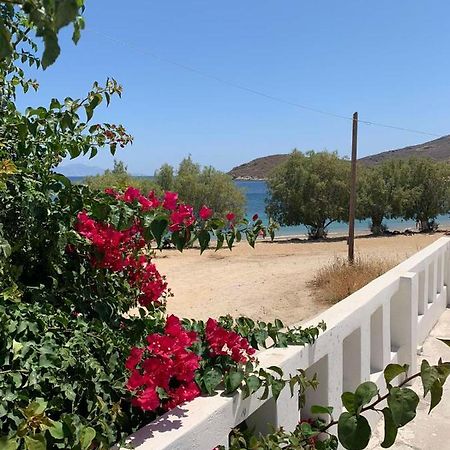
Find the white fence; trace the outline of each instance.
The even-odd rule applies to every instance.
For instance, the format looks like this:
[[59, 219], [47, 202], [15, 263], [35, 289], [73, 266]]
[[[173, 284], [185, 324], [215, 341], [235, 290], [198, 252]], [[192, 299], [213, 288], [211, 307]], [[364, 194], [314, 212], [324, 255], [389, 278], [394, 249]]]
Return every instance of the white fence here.
[[259, 399], [262, 393], [258, 392], [244, 400], [238, 393], [232, 397], [216, 396], [198, 398], [169, 412], [129, 437], [128, 443], [138, 450], [187, 449], [210, 450], [219, 445], [227, 446], [230, 430], [246, 419], [258, 429], [264, 430], [268, 423], [290, 430], [294, 428], [302, 415], [306, 415], [311, 404], [332, 405], [337, 413], [342, 409], [340, 398], [342, 391], [353, 390], [363, 381], [371, 380], [382, 386], [382, 370], [387, 364], [393, 362], [409, 364], [413, 372], [416, 367], [417, 347], [421, 345], [440, 316], [450, 303], [450, 238], [443, 237], [366, 286], [304, 325], [314, 325], [321, 320], [326, 321], [327, 329], [312, 346], [265, 350], [257, 355], [259, 360], [264, 367], [275, 365], [282, 367], [285, 374], [295, 374], [298, 368], [306, 369], [310, 375], [317, 373], [320, 384], [316, 391], [308, 391], [306, 408], [299, 412], [297, 396], [291, 397], [289, 388], [285, 388], [277, 402], [270, 398], [264, 401]]

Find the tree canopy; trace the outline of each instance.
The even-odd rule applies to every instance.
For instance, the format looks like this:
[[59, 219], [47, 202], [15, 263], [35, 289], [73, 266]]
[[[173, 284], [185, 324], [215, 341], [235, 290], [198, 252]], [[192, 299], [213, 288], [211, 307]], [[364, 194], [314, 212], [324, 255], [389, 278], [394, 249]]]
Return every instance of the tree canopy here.
[[132, 186], [147, 194], [151, 191], [155, 191], [159, 195], [162, 191], [157, 183], [147, 177], [141, 177], [131, 176], [128, 172], [127, 166], [121, 161], [115, 160], [113, 169], [107, 169], [102, 175], [89, 176], [83, 179], [82, 183], [94, 190], [103, 191], [108, 188], [113, 188], [123, 190], [130, 186]]
[[273, 172], [268, 181], [269, 197], [267, 203], [267, 213], [282, 225], [297, 225], [302, 224], [306, 226], [310, 237], [315, 238], [325, 237], [328, 225], [336, 221], [344, 221], [348, 219], [349, 175], [350, 166], [348, 161], [342, 159], [335, 153], [309, 151], [305, 155], [295, 149], [286, 162], [280, 166]]
[[403, 162], [400, 160], [387, 160], [381, 164], [373, 167], [369, 167], [361, 165], [358, 168], [357, 197], [357, 219], [371, 219], [371, 231], [375, 234], [381, 234], [387, 229], [383, 222], [384, 219], [388, 219], [397, 218], [402, 216], [402, 205], [406, 195], [404, 183], [402, 183], [402, 178], [403, 174], [402, 170]]
[[405, 161], [403, 165], [403, 177], [405, 189], [407, 194], [403, 203], [403, 212], [402, 216], [406, 219], [412, 219], [417, 222], [421, 230], [426, 231], [432, 230], [436, 227], [435, 218], [441, 214], [449, 214], [450, 210], [450, 164], [438, 163], [428, 158], [412, 158]]
[[155, 174], [155, 181], [160, 187], [164, 189], [178, 192], [181, 199], [199, 209], [204, 204], [208, 204], [218, 216], [223, 217], [231, 211], [238, 217], [243, 217], [245, 212], [245, 197], [242, 191], [238, 189], [230, 176], [210, 166], [203, 167], [199, 164], [194, 162], [190, 156], [181, 161], [177, 170], [165, 163]]

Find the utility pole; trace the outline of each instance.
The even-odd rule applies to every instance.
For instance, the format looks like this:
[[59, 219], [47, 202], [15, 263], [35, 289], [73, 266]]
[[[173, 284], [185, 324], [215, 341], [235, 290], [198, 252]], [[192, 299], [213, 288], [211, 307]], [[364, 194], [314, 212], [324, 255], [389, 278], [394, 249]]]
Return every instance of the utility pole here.
[[358, 112], [353, 113], [352, 141], [351, 171], [350, 193], [349, 212], [349, 226], [348, 249], [348, 260], [351, 265], [354, 261], [354, 246], [355, 224], [356, 198], [356, 174], [357, 152], [357, 143], [358, 121]]

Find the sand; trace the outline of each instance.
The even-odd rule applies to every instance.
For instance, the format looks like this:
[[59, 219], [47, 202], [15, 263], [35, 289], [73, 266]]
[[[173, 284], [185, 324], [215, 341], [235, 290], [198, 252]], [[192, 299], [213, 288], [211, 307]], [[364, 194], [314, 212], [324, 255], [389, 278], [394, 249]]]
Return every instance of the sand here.
[[[202, 319], [228, 314], [236, 316], [245, 315], [255, 319], [270, 320], [278, 318], [287, 324], [294, 324], [313, 317], [330, 306], [313, 299], [310, 290], [306, 284], [313, 276], [316, 270], [331, 261], [336, 257], [345, 257], [347, 252], [346, 240], [336, 240], [327, 242], [289, 241], [280, 241], [274, 242], [258, 242], [254, 250], [245, 243], [239, 243], [230, 251], [224, 248], [218, 252], [211, 250], [200, 255], [198, 249], [188, 249], [181, 254], [174, 250], [165, 251], [157, 255], [155, 261], [160, 272], [166, 275], [174, 296], [168, 300], [168, 312], [183, 317]], [[401, 261], [438, 239], [442, 234], [437, 233], [428, 235], [377, 237], [357, 238], [355, 246], [358, 255], [375, 255]]]

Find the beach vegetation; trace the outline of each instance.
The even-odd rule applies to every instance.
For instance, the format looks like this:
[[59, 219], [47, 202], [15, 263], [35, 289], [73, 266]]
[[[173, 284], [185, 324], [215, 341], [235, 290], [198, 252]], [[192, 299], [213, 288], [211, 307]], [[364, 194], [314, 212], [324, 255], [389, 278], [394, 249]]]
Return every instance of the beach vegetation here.
[[217, 217], [225, 218], [226, 214], [231, 211], [239, 218], [243, 218], [245, 213], [245, 195], [234, 183], [230, 176], [209, 166], [203, 167], [197, 163], [195, 163], [190, 156], [183, 159], [176, 170], [170, 164], [163, 164], [155, 173], [154, 177], [144, 176], [132, 176], [129, 172], [127, 166], [121, 161], [115, 160], [113, 169], [108, 169], [102, 175], [88, 176], [80, 182], [94, 190], [103, 191], [108, 188], [125, 190], [129, 185], [147, 194], [152, 191], [159, 195], [166, 191], [177, 192], [181, 200], [193, 206], [195, 210], [200, 210], [203, 204], [207, 204], [214, 212]]
[[304, 154], [295, 149], [285, 163], [277, 167], [268, 180], [268, 192], [267, 209], [268, 215], [281, 225], [305, 225], [308, 230], [308, 234], [311, 239], [318, 239], [326, 237], [329, 225], [335, 222], [348, 220], [349, 182], [349, 174], [350, 166], [348, 161], [342, 159], [335, 153], [310, 151]]
[[124, 162], [115, 159], [113, 169], [108, 169], [102, 174], [91, 176], [87, 176], [80, 182], [94, 190], [103, 191], [108, 188], [112, 188], [121, 190], [125, 190], [127, 187], [132, 186], [147, 194], [152, 191], [154, 191], [160, 195], [163, 191], [155, 181], [149, 177], [139, 177], [130, 175], [127, 167]]
[[226, 214], [231, 210], [239, 219], [245, 216], [245, 195], [235, 184], [230, 176], [210, 166], [203, 166], [193, 161], [189, 155], [181, 161], [177, 169], [167, 164], [162, 165], [160, 169], [155, 172], [155, 181], [162, 189], [177, 192], [182, 200], [190, 204], [196, 209], [200, 209], [202, 204], [206, 204], [215, 211], [215, 214], [219, 217], [225, 218]]
[[397, 260], [372, 256], [357, 256], [352, 264], [348, 263], [348, 259], [336, 257], [333, 261], [317, 270], [313, 278], [308, 282], [308, 286], [311, 290], [315, 299], [318, 301], [334, 304], [342, 300], [363, 287], [373, 280], [389, 270], [397, 264]]
[[387, 231], [387, 227], [383, 222], [384, 219], [393, 219], [402, 217], [403, 213], [403, 205], [406, 198], [406, 187], [403, 181], [403, 162], [400, 160], [388, 160], [378, 165], [370, 167], [359, 165], [358, 170], [357, 197], [357, 206], [356, 217], [361, 220], [366, 219], [370, 219], [370, 226], [371, 232], [375, 235], [379, 235], [383, 234]]
[[[369, 219], [371, 232], [376, 236], [388, 232], [385, 219], [415, 220], [419, 231], [428, 232], [436, 230], [438, 226], [436, 219], [439, 215], [448, 215], [450, 211], [450, 164], [437, 162], [429, 158], [389, 159], [378, 165], [372, 166], [357, 165], [357, 189], [356, 218], [360, 220]], [[350, 166], [348, 161], [338, 157], [337, 153], [321, 152], [312, 152], [302, 153], [295, 150], [287, 160], [274, 170], [268, 180], [267, 214], [281, 225], [305, 225], [310, 239], [317, 239], [326, 237], [329, 225], [335, 222], [348, 222], [349, 216]]]
[[450, 164], [440, 163], [434, 161], [428, 158], [413, 158], [404, 161], [402, 169], [405, 194], [402, 209], [402, 218], [415, 220], [420, 230], [426, 232], [435, 230], [437, 228], [436, 217], [439, 215], [450, 214]]

